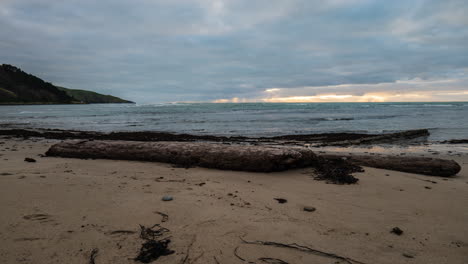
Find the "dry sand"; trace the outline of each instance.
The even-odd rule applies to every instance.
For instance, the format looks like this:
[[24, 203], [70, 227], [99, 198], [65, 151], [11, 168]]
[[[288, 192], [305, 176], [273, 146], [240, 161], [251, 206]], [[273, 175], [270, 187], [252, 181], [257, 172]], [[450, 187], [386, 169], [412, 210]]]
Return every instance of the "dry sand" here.
[[[367, 168], [365, 173], [356, 174], [360, 181], [355, 185], [334, 185], [312, 179], [313, 171], [305, 169], [270, 174], [224, 171], [199, 168], [175, 168], [167, 164], [142, 162], [99, 160], [84, 160], [38, 157], [55, 141], [0, 139], [0, 180], [0, 263], [89, 263], [90, 252], [95, 248], [100, 249], [94, 263], [133, 263], [143, 241], [139, 237], [139, 224], [147, 226], [161, 223], [162, 217], [158, 212], [168, 214], [169, 220], [161, 224], [170, 230], [172, 255], [162, 257], [153, 263], [198, 263], [263, 263], [259, 257], [277, 258], [289, 263], [310, 263], [319, 264], [344, 263], [335, 259], [285, 248], [243, 244], [240, 238], [298, 244], [347, 257], [369, 264], [374, 263], [468, 263], [468, 154], [453, 157], [463, 168], [458, 177], [448, 179]], [[405, 231], [400, 237], [389, 232], [395, 226]], [[167, 202], [160, 201], [163, 195], [171, 195], [175, 200]], [[304, 205], [317, 208], [314, 212], [303, 212]], [[36, 163], [24, 162], [25, 156], [37, 159]], [[280, 205], [274, 198], [286, 198], [288, 202]], [[237, 247], [237, 254], [243, 261], [233, 254]]]

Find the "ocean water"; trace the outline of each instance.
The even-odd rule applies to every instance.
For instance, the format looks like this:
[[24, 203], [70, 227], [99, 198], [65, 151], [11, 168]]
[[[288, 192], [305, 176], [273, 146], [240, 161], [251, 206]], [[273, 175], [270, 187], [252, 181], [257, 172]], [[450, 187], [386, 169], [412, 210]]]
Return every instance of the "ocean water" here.
[[99, 131], [105, 132], [116, 131], [162, 131], [180, 133], [224, 135], [263, 136], [335, 132], [381, 133], [413, 129], [428, 128], [431, 133], [429, 140], [433, 141], [468, 138], [468, 102], [442, 103], [237, 103], [220, 104], [208, 103], [189, 103], [142, 105], [122, 104], [68, 105], [22, 105], [0, 106], [0, 125], [4, 128], [50, 128]]

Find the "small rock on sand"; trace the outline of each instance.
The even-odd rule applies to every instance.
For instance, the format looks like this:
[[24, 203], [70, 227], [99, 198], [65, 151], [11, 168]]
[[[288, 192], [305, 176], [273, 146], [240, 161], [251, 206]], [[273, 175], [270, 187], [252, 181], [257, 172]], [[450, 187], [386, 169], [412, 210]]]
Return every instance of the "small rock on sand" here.
[[273, 198], [279, 202], [277, 203], [284, 204], [282, 203], [287, 203], [287, 200], [283, 198]]
[[303, 211], [309, 212], [313, 212], [317, 210], [316, 209], [315, 207], [308, 206], [304, 206]]
[[391, 233], [395, 234], [400, 236], [401, 235], [403, 234], [403, 230], [402, 230], [398, 227], [394, 227], [391, 231]]
[[162, 197], [162, 201], [172, 201], [173, 199], [173, 197], [168, 195], [166, 195]]
[[35, 159], [26, 157], [24, 160], [26, 162], [36, 162], [36, 160]]

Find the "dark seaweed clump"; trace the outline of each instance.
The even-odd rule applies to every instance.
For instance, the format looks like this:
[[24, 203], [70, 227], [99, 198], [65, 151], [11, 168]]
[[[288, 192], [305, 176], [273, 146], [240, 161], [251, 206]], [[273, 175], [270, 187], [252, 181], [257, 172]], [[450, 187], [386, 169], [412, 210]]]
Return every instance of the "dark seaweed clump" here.
[[359, 179], [350, 174], [357, 172], [361, 172], [365, 171], [361, 167], [350, 162], [344, 159], [339, 158], [335, 159], [325, 158], [321, 157], [315, 165], [314, 168], [317, 175], [313, 179], [320, 180], [324, 180], [329, 183], [340, 184], [353, 184], [358, 183]]
[[162, 236], [169, 231], [169, 230], [156, 224], [152, 227], [139, 226], [141, 227], [140, 238], [146, 241], [143, 243], [139, 253], [135, 260], [144, 263], [149, 263], [158, 259], [161, 256], [172, 255], [175, 251], [169, 249], [168, 247], [171, 240], [167, 238], [163, 239], [158, 238]]

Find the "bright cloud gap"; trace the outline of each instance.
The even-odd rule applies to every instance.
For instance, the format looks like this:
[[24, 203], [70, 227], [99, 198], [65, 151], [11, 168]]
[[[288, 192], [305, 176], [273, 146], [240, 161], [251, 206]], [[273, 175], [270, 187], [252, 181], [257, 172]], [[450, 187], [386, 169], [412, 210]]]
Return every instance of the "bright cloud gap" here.
[[454, 101], [468, 101], [468, 83], [466, 79], [446, 79], [424, 80], [418, 78], [409, 80], [400, 80], [390, 83], [366, 84], [345, 84], [325, 86], [286, 88], [273, 88], [265, 89], [261, 96], [254, 98], [235, 97], [228, 99], [222, 99], [212, 100], [216, 103], [224, 103], [231, 102], [235, 103], [246, 102], [279, 102], [283, 103], [310, 102], [404, 102], [441, 101], [445, 102]]

